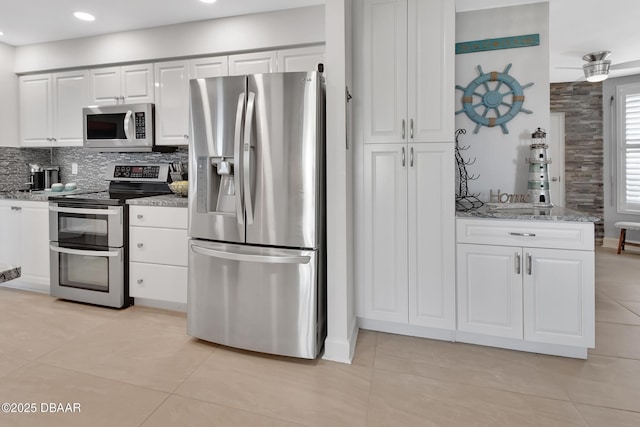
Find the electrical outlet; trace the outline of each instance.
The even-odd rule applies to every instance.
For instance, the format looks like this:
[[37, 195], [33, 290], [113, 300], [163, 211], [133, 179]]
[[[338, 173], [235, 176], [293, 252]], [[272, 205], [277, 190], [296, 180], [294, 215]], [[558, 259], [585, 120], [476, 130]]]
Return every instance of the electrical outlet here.
[[72, 163], [72, 175], [77, 175], [78, 173], [78, 164], [76, 163]]

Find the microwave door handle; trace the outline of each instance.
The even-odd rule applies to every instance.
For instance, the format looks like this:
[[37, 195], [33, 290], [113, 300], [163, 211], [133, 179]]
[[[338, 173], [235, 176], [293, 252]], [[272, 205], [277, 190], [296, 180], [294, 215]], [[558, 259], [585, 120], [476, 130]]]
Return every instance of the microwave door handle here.
[[53, 206], [49, 206], [49, 210], [53, 212], [66, 213], [76, 214], [99, 215], [117, 215], [120, 213], [119, 210], [109, 209], [92, 209], [70, 208], [64, 208]]
[[129, 130], [131, 123], [132, 110], [128, 110], [125, 116], [124, 123], [124, 128], [125, 136], [128, 141], [132, 141]]
[[235, 196], [236, 206], [236, 215], [238, 224], [244, 224], [244, 210], [242, 202], [242, 193], [241, 176], [240, 172], [241, 168], [241, 162], [240, 157], [241, 151], [242, 127], [243, 121], [245, 93], [241, 92], [238, 97], [234, 139], [234, 167], [235, 169], [234, 174], [236, 194]]
[[251, 187], [251, 155], [252, 143], [251, 139], [254, 116], [255, 102], [255, 93], [249, 92], [248, 97], [244, 133], [243, 156], [243, 160], [242, 169], [244, 190], [243, 195], [247, 216], [247, 224], [253, 224], [253, 207]]
[[81, 250], [59, 247], [50, 245], [50, 249], [55, 252], [66, 254], [85, 256], [89, 256], [116, 257], [121, 254], [117, 251], [103, 251]]

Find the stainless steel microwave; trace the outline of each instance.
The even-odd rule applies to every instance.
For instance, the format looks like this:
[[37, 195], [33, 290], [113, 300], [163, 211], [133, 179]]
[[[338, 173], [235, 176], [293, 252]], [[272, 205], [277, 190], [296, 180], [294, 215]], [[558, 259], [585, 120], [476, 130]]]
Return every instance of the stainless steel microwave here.
[[83, 146], [94, 151], [137, 152], [154, 151], [154, 103], [142, 103], [140, 104], [125, 104], [102, 106], [94, 106], [83, 108]]

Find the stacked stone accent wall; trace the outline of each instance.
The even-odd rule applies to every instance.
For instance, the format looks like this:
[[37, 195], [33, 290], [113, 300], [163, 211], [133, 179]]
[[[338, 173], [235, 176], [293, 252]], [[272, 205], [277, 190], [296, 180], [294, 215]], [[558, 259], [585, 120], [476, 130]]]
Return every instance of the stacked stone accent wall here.
[[[604, 194], [603, 169], [604, 165], [603, 148], [603, 122], [602, 83], [552, 83], [550, 90], [550, 103], [552, 112], [565, 112], [565, 203], [567, 208], [575, 209], [604, 219]], [[598, 222], [595, 229], [596, 237], [596, 245], [602, 245], [604, 234], [604, 222]]]

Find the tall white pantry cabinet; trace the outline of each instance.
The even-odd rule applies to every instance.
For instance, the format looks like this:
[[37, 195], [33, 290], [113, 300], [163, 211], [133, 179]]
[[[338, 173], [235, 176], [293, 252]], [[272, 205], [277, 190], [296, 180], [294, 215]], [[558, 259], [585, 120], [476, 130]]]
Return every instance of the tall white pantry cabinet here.
[[357, 313], [361, 327], [392, 332], [438, 337], [437, 329], [444, 331], [443, 339], [455, 328], [455, 267], [454, 80], [454, 34], [455, 17], [454, 2], [442, 0], [362, 0], [357, 2], [354, 14], [354, 52], [362, 52], [354, 67], [356, 82], [354, 86], [356, 153], [363, 163], [357, 168], [356, 179], [361, 222], [357, 240]]

